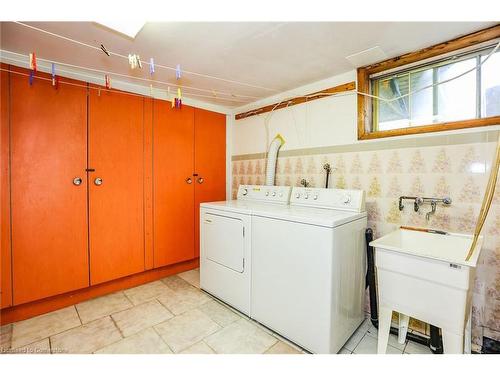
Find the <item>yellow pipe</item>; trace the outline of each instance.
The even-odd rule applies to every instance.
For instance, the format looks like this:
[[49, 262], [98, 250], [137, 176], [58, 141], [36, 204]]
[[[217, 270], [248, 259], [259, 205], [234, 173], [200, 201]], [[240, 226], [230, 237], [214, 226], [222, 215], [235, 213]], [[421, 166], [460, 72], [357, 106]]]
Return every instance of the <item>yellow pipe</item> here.
[[483, 227], [487, 217], [495, 191], [497, 181], [498, 177], [498, 173], [500, 165], [500, 131], [499, 133], [494, 160], [493, 161], [488, 182], [486, 189], [478, 219], [475, 229], [474, 234], [473, 241], [466, 257], [466, 261], [470, 260], [473, 254], [481, 231]]

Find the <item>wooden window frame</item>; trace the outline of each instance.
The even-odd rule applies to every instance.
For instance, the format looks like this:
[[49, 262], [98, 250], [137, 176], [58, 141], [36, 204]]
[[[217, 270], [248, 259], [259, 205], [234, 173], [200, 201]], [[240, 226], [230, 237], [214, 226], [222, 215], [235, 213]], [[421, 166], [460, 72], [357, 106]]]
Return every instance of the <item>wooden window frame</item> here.
[[[492, 27], [423, 49], [357, 69], [357, 91], [370, 94], [370, 76], [377, 73], [415, 63], [469, 47], [500, 38], [500, 24]], [[404, 128], [372, 132], [366, 131], [371, 127], [372, 115], [372, 98], [358, 94], [358, 100], [357, 104], [358, 110], [358, 140], [364, 140], [406, 135], [426, 133], [460, 129], [496, 125], [500, 125], [500, 116], [464, 120], [409, 127]]]

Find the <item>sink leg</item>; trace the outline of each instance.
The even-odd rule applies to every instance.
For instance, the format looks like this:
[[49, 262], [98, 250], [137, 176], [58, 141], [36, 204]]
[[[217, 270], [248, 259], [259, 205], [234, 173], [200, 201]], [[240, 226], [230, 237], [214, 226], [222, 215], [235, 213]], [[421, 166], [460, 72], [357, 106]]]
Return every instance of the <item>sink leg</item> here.
[[400, 344], [404, 344], [406, 340], [406, 337], [409, 325], [409, 321], [410, 317], [407, 315], [400, 313], [399, 314], [399, 324], [398, 337], [398, 341]]
[[464, 334], [457, 334], [453, 332], [442, 330], [443, 348], [443, 354], [463, 354], [464, 348]]
[[472, 344], [471, 323], [471, 319], [472, 313], [471, 308], [468, 312], [468, 317], [465, 329], [465, 333], [464, 338], [465, 338], [464, 347], [464, 353], [467, 354], [471, 354], [472, 350]]
[[392, 309], [384, 306], [380, 306], [379, 313], [378, 339], [377, 350], [377, 354], [385, 354], [387, 348], [390, 331], [391, 320], [392, 316]]

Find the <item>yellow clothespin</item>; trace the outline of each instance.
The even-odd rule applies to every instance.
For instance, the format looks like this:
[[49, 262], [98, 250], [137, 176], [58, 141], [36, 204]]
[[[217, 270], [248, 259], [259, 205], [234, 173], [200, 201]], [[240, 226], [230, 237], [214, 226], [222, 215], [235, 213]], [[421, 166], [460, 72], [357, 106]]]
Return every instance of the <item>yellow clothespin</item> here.
[[167, 92], [168, 98], [171, 102], [171, 108], [174, 108], [175, 104], [175, 102], [174, 98], [171, 97], [170, 88], [169, 86], [167, 89]]

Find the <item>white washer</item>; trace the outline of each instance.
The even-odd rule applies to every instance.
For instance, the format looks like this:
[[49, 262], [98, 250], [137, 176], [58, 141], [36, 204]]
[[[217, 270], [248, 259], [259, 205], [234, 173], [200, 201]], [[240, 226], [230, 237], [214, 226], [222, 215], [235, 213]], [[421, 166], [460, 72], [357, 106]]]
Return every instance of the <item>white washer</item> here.
[[200, 287], [245, 314], [250, 315], [251, 239], [251, 215], [254, 209], [270, 206], [281, 206], [288, 205], [290, 197], [291, 187], [273, 186], [241, 185], [238, 191], [237, 200], [205, 203], [200, 204]]
[[365, 278], [365, 230], [367, 223], [363, 191], [313, 188], [293, 188], [289, 207], [255, 209], [252, 214], [252, 262], [251, 317], [309, 351], [316, 353], [337, 353], [364, 319], [363, 309]]

